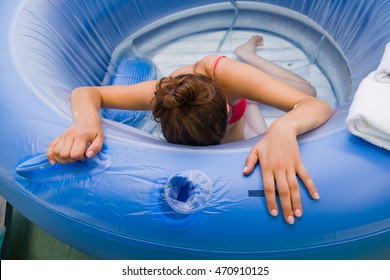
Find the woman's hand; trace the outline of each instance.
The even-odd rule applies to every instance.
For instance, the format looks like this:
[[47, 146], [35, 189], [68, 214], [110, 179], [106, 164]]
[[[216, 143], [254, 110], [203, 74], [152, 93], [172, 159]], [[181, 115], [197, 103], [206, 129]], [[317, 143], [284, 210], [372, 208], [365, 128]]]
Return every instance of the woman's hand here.
[[287, 223], [294, 224], [295, 217], [299, 217], [303, 214], [298, 181], [296, 176], [299, 176], [305, 186], [313, 199], [318, 200], [319, 196], [318, 192], [308, 173], [302, 163], [296, 138], [297, 133], [293, 125], [276, 121], [270, 128], [265, 137], [253, 147], [246, 161], [245, 165], [244, 174], [249, 175], [253, 170], [258, 161], [259, 162], [262, 174], [265, 195], [269, 213], [273, 216], [278, 216], [278, 209], [276, 201], [275, 184], [276, 184], [284, 217]]
[[92, 157], [101, 150], [103, 144], [104, 136], [102, 128], [99, 120], [92, 121], [80, 121], [76, 122], [57, 138], [49, 144], [46, 154], [51, 164], [59, 163], [64, 164], [70, 163]]

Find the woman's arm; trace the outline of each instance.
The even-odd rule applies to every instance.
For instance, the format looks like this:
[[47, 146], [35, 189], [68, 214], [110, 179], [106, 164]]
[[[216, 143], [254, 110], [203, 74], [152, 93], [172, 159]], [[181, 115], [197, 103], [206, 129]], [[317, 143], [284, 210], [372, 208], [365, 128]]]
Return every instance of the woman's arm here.
[[313, 199], [319, 199], [319, 194], [314, 184], [304, 166], [300, 158], [299, 147], [296, 139], [297, 135], [305, 132], [317, 127], [323, 123], [331, 116], [332, 112], [329, 106], [324, 102], [310, 98], [301, 100], [298, 104], [296, 108], [272, 123], [265, 136], [252, 149], [245, 163], [244, 174], [247, 175], [251, 174], [256, 164], [260, 162], [261, 169], [266, 200], [269, 211], [272, 216], [276, 216], [278, 213], [275, 191], [275, 183], [277, 187], [282, 210], [285, 220], [290, 224], [294, 224], [294, 217], [300, 217], [303, 213], [297, 176], [299, 176], [305, 186]]
[[107, 108], [111, 108], [135, 110], [149, 110], [150, 105], [155, 89], [156, 81], [149, 81], [138, 84], [127, 86], [82, 87], [75, 89], [71, 96], [71, 100], [74, 123], [63, 133], [49, 144], [46, 154], [51, 164], [60, 163], [69, 163], [84, 159], [85, 157], [90, 158], [101, 150], [103, 143], [104, 137], [99, 114], [99, 109], [103, 107]]
[[[275, 182], [279, 193], [282, 210], [286, 221], [290, 224], [294, 223], [294, 217], [300, 217], [303, 212], [300, 197], [298, 181], [296, 175], [300, 177], [314, 200], [319, 198], [318, 192], [302, 163], [296, 138], [300, 134], [306, 132], [319, 126], [331, 117], [332, 111], [327, 103], [307, 95], [288, 85], [268, 75], [255, 67], [227, 58], [220, 61], [214, 76], [227, 91], [237, 98], [246, 98], [284, 110], [288, 113], [277, 120], [271, 125], [266, 134], [252, 149], [245, 163], [244, 174], [249, 176], [259, 161], [262, 175], [267, 204], [270, 214], [274, 216], [278, 215], [275, 193]], [[205, 65], [210, 70], [216, 57], [212, 56], [206, 58]]]

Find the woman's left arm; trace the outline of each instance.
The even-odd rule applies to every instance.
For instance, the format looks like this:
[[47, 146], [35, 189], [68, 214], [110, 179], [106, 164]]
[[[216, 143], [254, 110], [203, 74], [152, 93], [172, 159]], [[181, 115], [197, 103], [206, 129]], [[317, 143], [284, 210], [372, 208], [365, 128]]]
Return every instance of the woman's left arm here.
[[[330, 106], [325, 102], [305, 94], [280, 81], [275, 79], [262, 71], [252, 66], [232, 59], [227, 58], [220, 61], [214, 76], [228, 92], [243, 94], [235, 97], [249, 99], [284, 110], [288, 113], [272, 123], [266, 134], [252, 149], [246, 161], [244, 171], [245, 176], [251, 174], [256, 164], [260, 163], [266, 200], [270, 214], [274, 216], [278, 215], [275, 191], [275, 182], [278, 190], [283, 214], [286, 221], [290, 224], [294, 223], [294, 217], [300, 217], [303, 213], [297, 176], [301, 179], [313, 199], [319, 199], [319, 194], [301, 160], [297, 139], [298, 135], [313, 129], [323, 124], [333, 114]], [[208, 57], [210, 69], [214, 57], [212, 56]]]
[[300, 217], [303, 213], [297, 176], [299, 177], [307, 189], [313, 199], [318, 200], [319, 194], [314, 184], [304, 166], [301, 160], [298, 143], [296, 137], [300, 134], [315, 128], [322, 124], [331, 116], [332, 112], [330, 108], [325, 102], [312, 98], [308, 98], [300, 101], [294, 109], [272, 123], [266, 134], [252, 149], [245, 163], [244, 174], [247, 175], [251, 174], [256, 164], [260, 162], [261, 169], [266, 200], [269, 212], [273, 216], [278, 215], [278, 207], [276, 202], [275, 183], [277, 187], [282, 210], [286, 222], [290, 224], [294, 224], [294, 217]]

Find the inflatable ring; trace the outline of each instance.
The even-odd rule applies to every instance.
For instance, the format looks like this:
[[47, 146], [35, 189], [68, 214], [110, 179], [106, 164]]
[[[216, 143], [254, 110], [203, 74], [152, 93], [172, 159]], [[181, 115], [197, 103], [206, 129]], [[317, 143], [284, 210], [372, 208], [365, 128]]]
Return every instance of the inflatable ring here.
[[[0, 194], [16, 209], [33, 222], [57, 238], [94, 257], [106, 259], [138, 258], [159, 259], [198, 259], [375, 258], [379, 258], [390, 249], [390, 153], [351, 135], [344, 124], [351, 98], [361, 80], [379, 64], [383, 48], [390, 39], [390, 20], [386, 13], [390, 8], [390, 1], [258, 1], [163, 1], [91, 0], [36, 0], [32, 1], [2, 1], [2, 12], [0, 50], [2, 60], [0, 122], [1, 129]], [[246, 30], [276, 34], [294, 43], [318, 65], [328, 79], [338, 99], [333, 116], [326, 124], [298, 138], [303, 162], [321, 194], [321, 201], [313, 201], [302, 187], [302, 203], [305, 214], [290, 226], [280, 217], [272, 217], [267, 213], [260, 171], [258, 167], [251, 176], [242, 176], [243, 163], [251, 148], [263, 135], [244, 141], [209, 147], [191, 147], [170, 144], [149, 133], [110, 119], [104, 119], [105, 145], [100, 153], [93, 159], [69, 165], [49, 165], [44, 155], [47, 145], [71, 124], [72, 118], [68, 98], [73, 88], [84, 85], [100, 85], [113, 64], [113, 54], [122, 53], [121, 42], [131, 43], [134, 52], [147, 58], [153, 56], [157, 44], [162, 46], [177, 38], [217, 30]]]

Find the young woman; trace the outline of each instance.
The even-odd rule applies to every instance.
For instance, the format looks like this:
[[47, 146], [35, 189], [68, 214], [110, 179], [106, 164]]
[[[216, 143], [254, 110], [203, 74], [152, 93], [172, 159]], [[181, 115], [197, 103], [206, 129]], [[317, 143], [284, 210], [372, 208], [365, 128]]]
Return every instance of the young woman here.
[[248, 118], [251, 102], [263, 103], [283, 110], [287, 113], [272, 123], [264, 137], [253, 147], [246, 160], [243, 172], [245, 176], [251, 174], [256, 164], [260, 163], [268, 211], [273, 216], [278, 215], [279, 210], [276, 202], [275, 189], [276, 184], [284, 217], [287, 223], [293, 224], [295, 219], [303, 214], [297, 177], [299, 176], [313, 199], [319, 199], [318, 191], [302, 163], [296, 138], [300, 134], [320, 126], [331, 116], [332, 110], [328, 104], [315, 98], [316, 91], [308, 82], [293, 73], [262, 58], [256, 54], [256, 47], [263, 45], [263, 38], [257, 35], [250, 38], [247, 42], [236, 49], [235, 53], [243, 62], [221, 56], [213, 55], [207, 56], [193, 65], [179, 68], [169, 76], [156, 81], [148, 81], [133, 85], [123, 86], [81, 87], [74, 90], [71, 97], [74, 122], [67, 130], [50, 144], [47, 150], [47, 156], [51, 163], [68, 163], [89, 158], [101, 150], [104, 138], [99, 115], [99, 108], [113, 108], [133, 110], [151, 110], [156, 121], [160, 122], [163, 135], [168, 142], [189, 145], [213, 145], [225, 142], [241, 140], [266, 130], [261, 113], [256, 113], [257, 120], [253, 120], [253, 114]]

